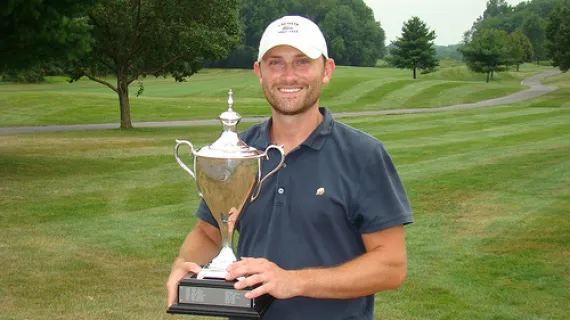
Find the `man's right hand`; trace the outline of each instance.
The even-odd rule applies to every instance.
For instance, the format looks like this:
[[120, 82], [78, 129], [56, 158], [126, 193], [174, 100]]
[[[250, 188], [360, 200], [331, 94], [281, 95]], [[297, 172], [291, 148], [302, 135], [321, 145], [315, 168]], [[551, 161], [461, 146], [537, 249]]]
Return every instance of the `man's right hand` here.
[[168, 307], [175, 303], [177, 299], [178, 284], [181, 279], [190, 273], [194, 273], [195, 274], [201, 271], [201, 267], [197, 264], [192, 262], [186, 262], [181, 258], [177, 258], [174, 263], [170, 274], [168, 279], [166, 283], [167, 299], [167, 303]]

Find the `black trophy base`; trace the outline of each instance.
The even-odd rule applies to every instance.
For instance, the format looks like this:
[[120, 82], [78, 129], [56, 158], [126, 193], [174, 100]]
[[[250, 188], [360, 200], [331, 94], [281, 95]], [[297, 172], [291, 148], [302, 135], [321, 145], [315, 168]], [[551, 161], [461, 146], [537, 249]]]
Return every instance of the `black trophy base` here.
[[245, 298], [245, 294], [254, 288], [247, 288], [243, 290], [237, 290], [233, 287], [236, 281], [227, 281], [223, 279], [197, 279], [193, 276], [184, 278], [178, 283], [178, 298], [177, 303], [170, 306], [167, 312], [173, 314], [188, 314], [209, 316], [230, 317], [236, 317], [248, 319], [261, 319], [267, 310], [274, 298], [268, 295], [264, 295], [255, 299], [249, 299]]

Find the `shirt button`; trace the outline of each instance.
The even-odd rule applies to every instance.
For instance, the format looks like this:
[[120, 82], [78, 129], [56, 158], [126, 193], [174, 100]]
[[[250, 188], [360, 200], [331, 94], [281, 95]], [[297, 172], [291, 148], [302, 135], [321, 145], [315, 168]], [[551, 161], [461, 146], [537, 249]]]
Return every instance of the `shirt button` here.
[[280, 188], [277, 190], [279, 194], [283, 194], [284, 193], [284, 189], [282, 188]]
[[285, 163], [283, 163], [283, 168], [286, 168], [287, 166], [287, 164]]

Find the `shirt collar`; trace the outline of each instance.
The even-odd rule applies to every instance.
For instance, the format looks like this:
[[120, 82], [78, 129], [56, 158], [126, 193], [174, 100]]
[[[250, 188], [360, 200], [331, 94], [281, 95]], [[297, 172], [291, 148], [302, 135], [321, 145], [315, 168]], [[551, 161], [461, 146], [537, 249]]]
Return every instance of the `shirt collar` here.
[[[301, 145], [306, 146], [315, 150], [319, 150], [323, 145], [327, 136], [331, 133], [334, 123], [334, 118], [327, 108], [323, 107], [319, 107], [319, 111], [323, 116], [323, 121], [318, 126]], [[270, 131], [272, 121], [272, 117], [264, 122], [261, 126], [258, 137], [252, 142], [252, 146], [259, 149], [265, 149], [271, 144]]]

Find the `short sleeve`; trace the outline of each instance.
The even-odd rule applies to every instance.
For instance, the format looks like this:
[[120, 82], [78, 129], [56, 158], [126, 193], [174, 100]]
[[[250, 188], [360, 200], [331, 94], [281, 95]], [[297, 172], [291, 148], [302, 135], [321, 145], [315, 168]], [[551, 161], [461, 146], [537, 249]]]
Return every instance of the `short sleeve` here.
[[211, 212], [203, 199], [201, 199], [196, 214], [197, 217], [202, 220], [210, 224], [219, 229], [218, 223], [217, 222], [214, 218]]
[[395, 167], [390, 157], [382, 144], [380, 144], [375, 149], [360, 173], [359, 186], [354, 214], [355, 225], [360, 233], [370, 233], [390, 228], [395, 226], [408, 224], [413, 222], [411, 207], [403, 185]]

